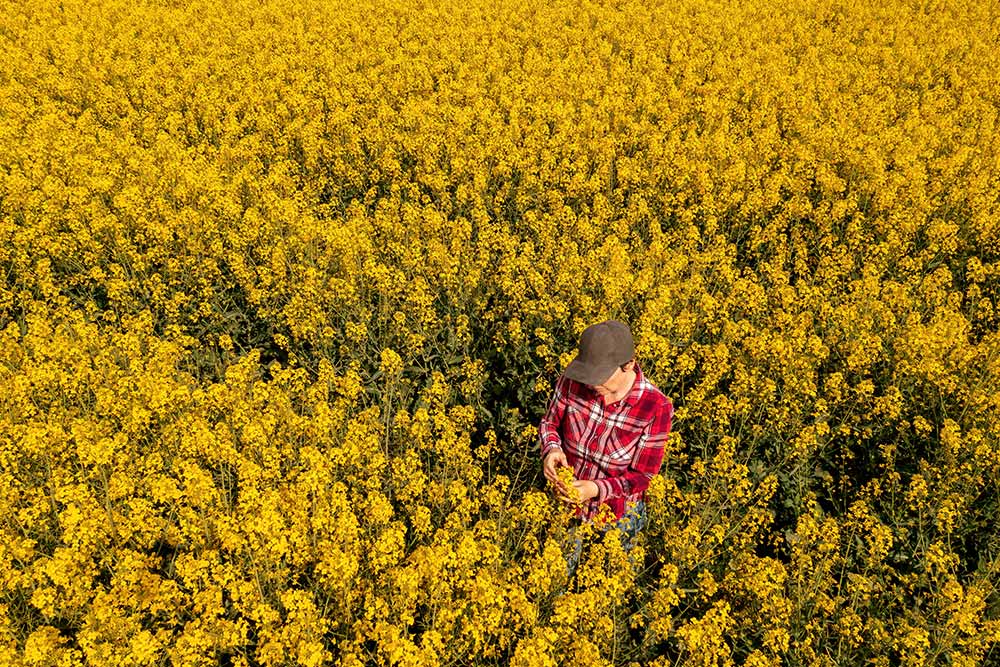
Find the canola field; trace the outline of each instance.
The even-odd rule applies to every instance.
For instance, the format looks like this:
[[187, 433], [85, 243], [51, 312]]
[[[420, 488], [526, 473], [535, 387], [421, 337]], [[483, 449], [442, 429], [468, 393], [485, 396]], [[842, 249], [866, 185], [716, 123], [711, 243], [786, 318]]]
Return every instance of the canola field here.
[[[982, 666], [1000, 664], [1000, 24], [995, 4], [970, 0], [746, 0], [554, 0], [259, 0], [247, 1], [0, 0], [0, 666], [456, 666]], [[541, 476], [537, 423], [584, 327], [610, 317], [631, 325], [642, 370], [677, 407], [662, 469], [647, 489], [650, 522], [628, 555], [616, 530], [588, 536], [578, 570], [566, 577], [567, 515]]]

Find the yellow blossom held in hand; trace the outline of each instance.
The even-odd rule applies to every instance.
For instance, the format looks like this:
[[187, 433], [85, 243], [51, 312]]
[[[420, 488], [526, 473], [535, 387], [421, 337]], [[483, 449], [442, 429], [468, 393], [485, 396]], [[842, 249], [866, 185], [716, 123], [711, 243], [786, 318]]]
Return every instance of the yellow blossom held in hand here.
[[573, 503], [578, 504], [582, 502], [579, 490], [572, 484], [575, 480], [572, 467], [564, 466], [557, 469], [557, 475], [559, 479], [565, 487], [567, 491], [567, 495]]

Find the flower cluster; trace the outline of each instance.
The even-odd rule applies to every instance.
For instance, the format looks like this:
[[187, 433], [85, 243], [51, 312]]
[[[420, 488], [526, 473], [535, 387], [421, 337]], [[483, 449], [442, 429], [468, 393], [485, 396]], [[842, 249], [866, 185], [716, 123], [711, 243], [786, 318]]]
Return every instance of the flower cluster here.
[[573, 503], [581, 503], [580, 491], [573, 484], [575, 480], [572, 467], [567, 466], [562, 466], [557, 469], [558, 479], [566, 490], [566, 494]]

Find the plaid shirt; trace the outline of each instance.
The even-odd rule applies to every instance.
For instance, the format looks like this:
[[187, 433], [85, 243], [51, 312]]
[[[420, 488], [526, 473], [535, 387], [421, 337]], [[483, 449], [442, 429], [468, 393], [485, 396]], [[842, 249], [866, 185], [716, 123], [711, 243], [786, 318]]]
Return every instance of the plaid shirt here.
[[582, 504], [577, 510], [576, 516], [583, 519], [592, 519], [602, 504], [606, 503], [618, 518], [622, 517], [629, 503], [643, 500], [651, 477], [659, 472], [673, 416], [673, 403], [657, 387], [647, 380], [636, 362], [635, 366], [636, 376], [629, 393], [619, 401], [606, 405], [598, 391], [560, 374], [539, 427], [539, 438], [542, 460], [553, 449], [562, 448], [576, 478], [596, 481], [599, 495]]

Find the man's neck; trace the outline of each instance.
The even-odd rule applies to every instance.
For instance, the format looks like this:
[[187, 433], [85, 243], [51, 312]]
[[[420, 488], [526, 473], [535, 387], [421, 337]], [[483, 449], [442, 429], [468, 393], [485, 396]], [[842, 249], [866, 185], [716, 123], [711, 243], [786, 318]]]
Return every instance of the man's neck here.
[[626, 383], [626, 385], [619, 394], [611, 396], [607, 402], [610, 404], [618, 401], [624, 398], [631, 390], [635, 382], [637, 375], [636, 371], [633, 369], [630, 373], [630, 378]]

